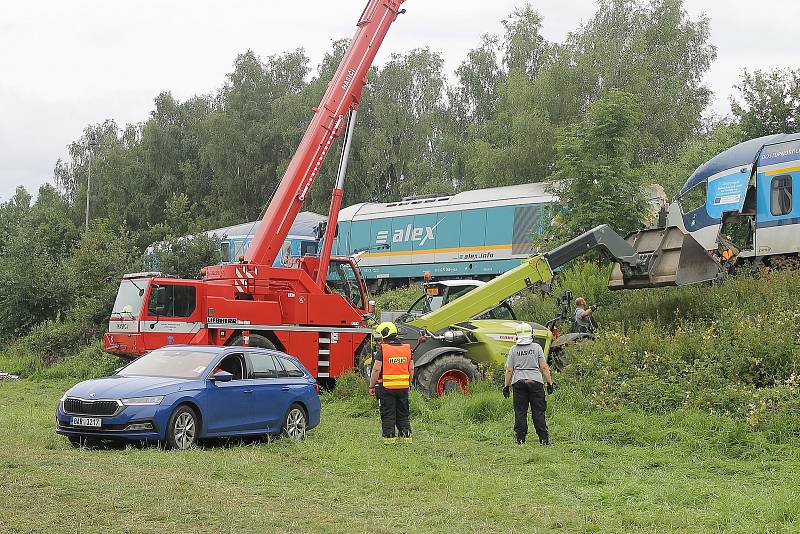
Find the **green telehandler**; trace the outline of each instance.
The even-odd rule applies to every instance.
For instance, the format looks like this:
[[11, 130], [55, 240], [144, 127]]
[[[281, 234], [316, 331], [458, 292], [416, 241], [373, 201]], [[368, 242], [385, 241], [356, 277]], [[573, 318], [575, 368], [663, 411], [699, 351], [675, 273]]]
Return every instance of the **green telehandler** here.
[[[459, 389], [466, 392], [471, 382], [480, 376], [481, 368], [504, 365], [508, 350], [516, 341], [515, 328], [519, 322], [508, 301], [523, 292], [541, 290], [549, 292], [556, 269], [592, 250], [598, 249], [617, 263], [616, 272], [622, 288], [641, 286], [642, 281], [651, 279], [655, 257], [651, 254], [637, 252], [632, 245], [606, 225], [601, 225], [544, 254], [527, 258], [521, 265], [486, 283], [469, 280], [432, 282], [425, 285], [426, 294], [408, 311], [398, 316], [382, 315], [382, 320], [395, 320], [401, 339], [414, 347], [415, 385], [425, 396], [439, 396]], [[559, 300], [560, 315], [544, 325], [531, 323], [535, 342], [541, 345], [552, 366], [559, 370], [565, 363], [562, 352], [566, 346], [592, 336], [584, 333], [557, 334], [557, 325], [570, 316], [571, 295]], [[714, 258], [696, 260], [695, 270], [706, 270]]]

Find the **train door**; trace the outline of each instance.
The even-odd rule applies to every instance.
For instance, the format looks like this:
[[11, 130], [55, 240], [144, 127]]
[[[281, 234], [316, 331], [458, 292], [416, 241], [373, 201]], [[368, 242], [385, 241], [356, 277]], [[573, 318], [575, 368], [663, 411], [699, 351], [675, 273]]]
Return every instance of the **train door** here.
[[800, 187], [800, 139], [764, 147], [759, 155], [756, 175], [758, 198], [756, 222], [757, 257], [774, 255], [797, 254], [800, 250], [800, 237], [797, 229], [800, 222], [800, 206], [792, 200], [795, 187]]

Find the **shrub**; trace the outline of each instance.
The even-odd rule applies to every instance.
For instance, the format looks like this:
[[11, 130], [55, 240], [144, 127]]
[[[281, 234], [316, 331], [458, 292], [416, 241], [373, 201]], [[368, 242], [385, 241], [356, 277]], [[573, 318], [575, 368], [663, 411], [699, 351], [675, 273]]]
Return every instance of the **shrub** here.
[[31, 378], [37, 380], [53, 380], [62, 379], [85, 380], [110, 375], [116, 369], [125, 365], [125, 361], [103, 352], [101, 343], [94, 343], [87, 346], [77, 354], [67, 357], [53, 365], [41, 368], [32, 373]]
[[77, 351], [91, 341], [81, 324], [74, 321], [48, 321], [35, 326], [28, 335], [18, 340], [14, 345], [18, 347], [24, 346], [28, 350], [37, 355], [42, 365], [46, 366], [60, 361]]
[[367, 386], [366, 380], [362, 373], [355, 369], [350, 369], [336, 379], [335, 386], [331, 394], [334, 398], [340, 399], [368, 397]]
[[699, 409], [714, 414], [728, 415], [747, 422], [753, 428], [774, 428], [775, 440], [793, 435], [799, 390], [800, 362], [800, 313], [794, 309], [800, 293], [800, 272], [766, 273], [757, 279], [742, 276], [714, 286], [647, 290], [625, 293], [616, 308], [607, 311], [604, 317], [611, 320], [603, 325], [595, 340], [572, 347], [568, 356], [573, 363], [563, 374], [597, 406], [610, 409], [627, 406], [654, 412], [667, 412], [678, 408]]
[[376, 309], [380, 311], [407, 311], [413, 303], [422, 295], [422, 289], [421, 285], [413, 284], [407, 287], [394, 289], [386, 291], [375, 297], [376, 305]]

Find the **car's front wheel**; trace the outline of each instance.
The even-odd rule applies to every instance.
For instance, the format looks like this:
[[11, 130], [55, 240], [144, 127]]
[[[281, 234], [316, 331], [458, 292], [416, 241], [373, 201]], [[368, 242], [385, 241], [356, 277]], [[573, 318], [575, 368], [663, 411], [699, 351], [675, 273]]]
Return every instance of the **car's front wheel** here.
[[283, 436], [296, 441], [304, 440], [308, 424], [308, 419], [304, 410], [299, 404], [293, 404], [289, 409], [286, 415], [282, 429]]
[[180, 406], [170, 417], [166, 431], [166, 439], [168, 448], [181, 450], [185, 450], [192, 447], [196, 444], [199, 431], [199, 420], [194, 410], [188, 406]]

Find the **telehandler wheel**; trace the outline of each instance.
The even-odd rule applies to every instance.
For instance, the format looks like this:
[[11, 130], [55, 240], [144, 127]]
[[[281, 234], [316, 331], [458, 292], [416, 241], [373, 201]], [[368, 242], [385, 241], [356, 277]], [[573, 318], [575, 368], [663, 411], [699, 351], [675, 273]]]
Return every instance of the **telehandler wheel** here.
[[[257, 334], [251, 334], [249, 337], [249, 346], [254, 347], [275, 350], [276, 348], [273, 342], [264, 336]], [[232, 346], [244, 346], [244, 340], [242, 336], [239, 336], [232, 344]]]
[[443, 355], [427, 365], [421, 368], [414, 381], [426, 397], [438, 397], [451, 392], [460, 391], [467, 394], [470, 382], [477, 380], [479, 376], [478, 368], [467, 358], [459, 354], [450, 354]]

